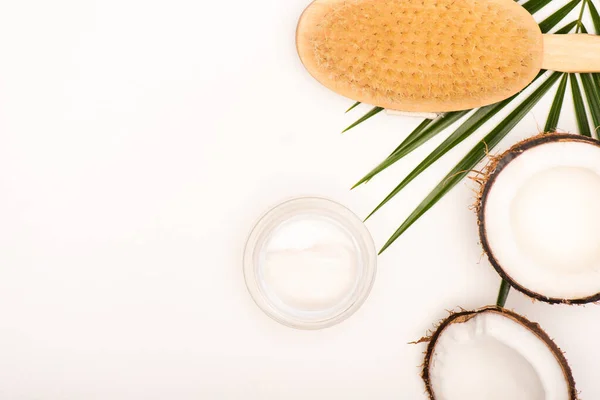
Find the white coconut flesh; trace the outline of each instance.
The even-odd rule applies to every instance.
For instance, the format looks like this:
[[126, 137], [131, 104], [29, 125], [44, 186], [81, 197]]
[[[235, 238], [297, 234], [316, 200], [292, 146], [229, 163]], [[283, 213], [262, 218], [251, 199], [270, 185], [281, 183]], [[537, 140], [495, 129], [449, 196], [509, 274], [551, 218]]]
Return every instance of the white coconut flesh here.
[[429, 366], [429, 379], [435, 400], [569, 400], [569, 385], [562, 368], [555, 355], [545, 342], [530, 330], [518, 322], [499, 313], [491, 312], [478, 313], [466, 322], [452, 323], [443, 330], [436, 340]]
[[489, 249], [500, 268], [516, 283], [528, 290], [546, 297], [560, 299], [580, 299], [600, 293], [600, 172], [600, 148], [590, 143], [571, 141], [548, 142], [526, 150], [503, 168], [492, 182], [484, 206], [485, 233]]

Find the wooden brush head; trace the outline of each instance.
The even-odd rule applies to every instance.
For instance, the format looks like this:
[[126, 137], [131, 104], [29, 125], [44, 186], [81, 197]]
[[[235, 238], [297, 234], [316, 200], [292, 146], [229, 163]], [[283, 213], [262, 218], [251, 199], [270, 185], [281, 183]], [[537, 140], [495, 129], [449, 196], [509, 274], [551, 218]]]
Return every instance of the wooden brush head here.
[[301, 60], [309, 72], [323, 85], [348, 98], [394, 110], [426, 112], [437, 112], [469, 109], [500, 101], [516, 93], [529, 84], [540, 70], [543, 56], [543, 41], [540, 29], [529, 13], [512, 0], [315, 0], [305, 11], [299, 21], [297, 32], [297, 47]]

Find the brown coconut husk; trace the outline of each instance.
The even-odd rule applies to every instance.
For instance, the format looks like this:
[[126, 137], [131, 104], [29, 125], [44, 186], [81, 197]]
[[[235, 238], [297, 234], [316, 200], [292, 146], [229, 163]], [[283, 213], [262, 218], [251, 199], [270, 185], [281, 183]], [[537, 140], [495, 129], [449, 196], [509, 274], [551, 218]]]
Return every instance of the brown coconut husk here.
[[418, 343], [428, 342], [421, 374], [428, 395], [431, 400], [436, 399], [431, 382], [430, 370], [432, 363], [432, 359], [437, 341], [446, 328], [454, 324], [465, 323], [479, 314], [488, 313], [496, 313], [512, 320], [531, 332], [539, 339], [545, 343], [554, 355], [561, 368], [569, 388], [569, 400], [578, 400], [578, 395], [571, 369], [564, 355], [564, 353], [539, 325], [514, 312], [498, 306], [488, 306], [472, 311], [462, 311], [454, 313], [442, 321], [431, 335], [420, 339]]
[[542, 295], [522, 286], [506, 273], [494, 255], [488, 240], [485, 223], [485, 206], [488, 195], [496, 179], [505, 167], [512, 161], [529, 149], [545, 144], [553, 142], [577, 142], [588, 143], [600, 147], [600, 141], [592, 138], [580, 135], [563, 133], [543, 133], [522, 141], [516, 144], [498, 156], [491, 156], [490, 161], [481, 173], [480, 177], [474, 178], [480, 185], [480, 187], [474, 207], [477, 214], [477, 219], [479, 230], [480, 241], [484, 252], [492, 265], [501, 277], [517, 290], [533, 299], [545, 302], [551, 304], [566, 304], [571, 305], [592, 303], [600, 301], [600, 293], [595, 294], [584, 298], [568, 299], [554, 298]]

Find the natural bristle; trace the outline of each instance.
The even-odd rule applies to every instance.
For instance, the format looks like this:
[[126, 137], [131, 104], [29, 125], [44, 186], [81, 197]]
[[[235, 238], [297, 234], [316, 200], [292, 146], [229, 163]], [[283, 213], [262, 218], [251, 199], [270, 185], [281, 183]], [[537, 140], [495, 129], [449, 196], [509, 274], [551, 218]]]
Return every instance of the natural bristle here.
[[305, 64], [315, 64], [312, 72], [325, 85], [349, 97], [376, 105], [409, 111], [444, 111], [458, 103], [467, 106], [482, 99], [506, 97], [527, 84], [539, 70], [541, 62], [541, 35], [536, 25], [527, 25], [526, 20], [518, 20], [512, 7], [506, 7], [503, 2], [485, 0], [365, 0], [341, 1], [325, 1], [319, 14], [319, 21], [309, 33], [299, 37], [299, 47], [306, 45], [313, 53], [304, 55]]

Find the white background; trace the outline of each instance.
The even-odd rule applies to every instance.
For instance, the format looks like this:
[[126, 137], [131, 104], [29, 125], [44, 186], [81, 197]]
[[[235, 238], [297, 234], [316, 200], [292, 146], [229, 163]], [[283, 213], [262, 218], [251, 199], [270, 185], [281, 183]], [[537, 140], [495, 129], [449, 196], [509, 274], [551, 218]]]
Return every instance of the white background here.
[[[276, 324], [256, 308], [246, 291], [241, 275], [241, 254], [245, 238], [257, 216], [282, 198], [307, 194], [328, 196], [364, 216], [443, 138], [439, 136], [362, 188], [349, 192], [350, 186], [398, 145], [420, 120], [381, 115], [342, 136], [338, 132], [368, 109], [366, 105], [345, 116], [343, 112], [352, 102], [323, 89], [302, 68], [294, 48], [294, 28], [307, 0], [157, 1], [127, 0], [27, 1], [0, 1], [0, 400], [270, 399], [423, 399], [424, 388], [418, 375], [424, 346], [406, 344], [420, 337], [453, 307], [475, 308], [495, 302], [499, 278], [481, 254], [472, 204], [474, 184], [462, 182], [379, 259], [379, 275], [371, 296], [358, 313], [341, 325], [319, 332], [296, 331]], [[540, 323], [566, 352], [584, 399], [600, 398], [600, 386], [593, 372], [600, 368], [600, 310], [596, 306], [572, 307], [535, 304], [518, 293], [511, 293], [508, 306]], [[413, 208], [484, 132], [450, 153], [367, 223], [379, 247]], [[543, 127], [550, 99], [544, 100], [502, 144], [503, 148]], [[576, 129], [569, 96], [560, 129]]]

